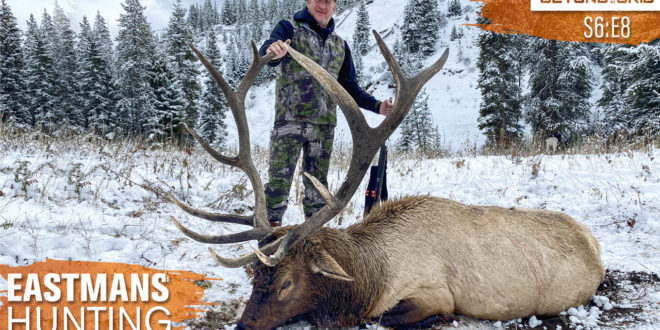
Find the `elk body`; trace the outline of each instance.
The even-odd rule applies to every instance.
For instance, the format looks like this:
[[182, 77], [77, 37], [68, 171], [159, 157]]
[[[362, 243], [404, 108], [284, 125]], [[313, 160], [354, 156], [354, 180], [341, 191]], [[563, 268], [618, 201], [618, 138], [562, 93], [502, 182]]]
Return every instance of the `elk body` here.
[[238, 328], [265, 329], [277, 327], [293, 317], [305, 315], [318, 322], [349, 326], [367, 320], [374, 320], [387, 325], [409, 324], [437, 314], [459, 313], [485, 319], [507, 319], [534, 314], [555, 314], [569, 307], [585, 303], [594, 293], [604, 274], [598, 243], [587, 229], [564, 214], [546, 211], [469, 206], [448, 200], [426, 196], [410, 197], [386, 203], [374, 211], [362, 222], [345, 229], [335, 229], [322, 227], [347, 205], [359, 186], [376, 152], [403, 120], [424, 84], [441, 69], [448, 57], [448, 50], [433, 64], [412, 78], [406, 76], [378, 34], [373, 33], [396, 81], [396, 101], [392, 110], [379, 126], [370, 128], [355, 102], [333, 77], [311, 60], [289, 46], [288, 53], [317, 80], [339, 106], [347, 120], [353, 141], [360, 141], [360, 146], [353, 149], [350, 164], [343, 182], [334, 194], [305, 172], [327, 204], [302, 225], [274, 229], [269, 226], [266, 216], [264, 187], [251, 157], [249, 133], [245, 111], [245, 98], [258, 73], [274, 55], [259, 56], [253, 42], [254, 62], [235, 91], [198, 50], [190, 46], [223, 90], [237, 125], [239, 152], [234, 158], [223, 155], [211, 147], [192, 130], [184, 126], [210, 155], [220, 162], [243, 170], [251, 182], [255, 201], [254, 214], [250, 216], [211, 213], [192, 208], [172, 195], [168, 198], [189, 214], [211, 221], [234, 223], [253, 227], [246, 231], [215, 236], [199, 234], [188, 229], [172, 218], [175, 225], [186, 235], [202, 243], [225, 244], [257, 240], [261, 243], [254, 253], [234, 259], [222, 258], [209, 249], [213, 258], [224, 267], [240, 267], [256, 263], [252, 294], [238, 324]]
[[288, 318], [307, 313], [311, 319], [321, 322], [326, 318], [345, 326], [354, 325], [359, 321], [375, 321], [387, 326], [415, 323], [437, 314], [459, 314], [491, 320], [506, 320], [532, 315], [555, 315], [571, 307], [587, 303], [596, 291], [604, 275], [599, 244], [587, 228], [564, 214], [550, 211], [471, 206], [444, 199], [425, 196], [417, 196], [386, 203], [361, 222], [346, 229], [323, 228], [307, 237], [275, 267], [256, 265], [253, 293], [239, 323], [239, 328], [267, 329], [282, 325]]

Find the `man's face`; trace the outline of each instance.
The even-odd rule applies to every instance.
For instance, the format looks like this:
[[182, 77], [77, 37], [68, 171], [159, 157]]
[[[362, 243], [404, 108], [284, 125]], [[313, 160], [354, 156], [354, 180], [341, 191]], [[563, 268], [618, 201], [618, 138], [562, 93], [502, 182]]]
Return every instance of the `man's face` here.
[[336, 11], [336, 0], [307, 0], [307, 6], [308, 10], [312, 16], [316, 19], [317, 23], [323, 28], [327, 28], [329, 22]]

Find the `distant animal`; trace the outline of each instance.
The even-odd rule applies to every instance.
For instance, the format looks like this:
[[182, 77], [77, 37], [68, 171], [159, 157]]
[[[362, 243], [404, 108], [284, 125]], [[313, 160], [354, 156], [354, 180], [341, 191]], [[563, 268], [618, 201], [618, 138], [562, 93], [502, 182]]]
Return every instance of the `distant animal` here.
[[553, 137], [550, 137], [545, 140], [546, 146], [546, 151], [550, 151], [553, 153], [555, 153], [556, 152], [559, 141], [557, 137], [551, 136]]
[[197, 141], [218, 161], [242, 169], [251, 181], [255, 199], [254, 214], [249, 216], [210, 213], [192, 208], [171, 195], [170, 199], [188, 213], [204, 219], [253, 226], [244, 232], [212, 236], [193, 232], [172, 218], [176, 226], [187, 236], [204, 243], [225, 244], [257, 240], [261, 243], [252, 254], [232, 259], [222, 258], [209, 248], [212, 258], [225, 267], [240, 267], [252, 264], [254, 274], [252, 294], [237, 324], [237, 329], [273, 329], [296, 317], [304, 317], [314, 322], [331, 326], [352, 326], [371, 321], [387, 326], [413, 324], [435, 315], [456, 313], [492, 320], [504, 320], [531, 315], [551, 315], [587, 302], [595, 292], [604, 275], [599, 244], [587, 228], [564, 214], [550, 211], [466, 205], [450, 200], [427, 196], [413, 196], [387, 202], [375, 209], [361, 222], [344, 229], [322, 227], [345, 208], [358, 188], [376, 152], [403, 120], [424, 84], [442, 67], [448, 56], [447, 50], [434, 65], [411, 78], [405, 76], [378, 34], [374, 32], [377, 42], [390, 67], [397, 85], [397, 99], [393, 109], [380, 126], [371, 129], [348, 93], [321, 67], [291, 48], [288, 53], [316, 79], [339, 105], [347, 119], [354, 141], [360, 141], [360, 148], [354, 148], [345, 179], [334, 195], [314, 177], [305, 173], [328, 204], [301, 225], [276, 228], [269, 227], [266, 216], [264, 188], [250, 154], [250, 144], [244, 104], [248, 89], [272, 55], [259, 57], [253, 42], [254, 61], [237, 90], [233, 90], [197, 49], [193, 50], [223, 90], [236, 120], [239, 133], [239, 153], [234, 157], [224, 156], [212, 148], [192, 130], [185, 126]]

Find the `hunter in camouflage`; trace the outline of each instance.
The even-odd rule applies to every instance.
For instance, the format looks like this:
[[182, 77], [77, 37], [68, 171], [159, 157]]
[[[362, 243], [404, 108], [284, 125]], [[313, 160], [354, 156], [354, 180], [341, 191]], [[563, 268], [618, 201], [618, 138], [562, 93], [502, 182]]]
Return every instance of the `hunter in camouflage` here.
[[[334, 21], [332, 17], [336, 10], [336, 0], [307, 0], [307, 7], [294, 15], [294, 21], [283, 20], [279, 22], [272, 32], [270, 38], [260, 47], [260, 54], [275, 53], [274, 60], [269, 63], [270, 66], [278, 66], [278, 76], [276, 84], [275, 122], [271, 136], [270, 151], [269, 178], [265, 188], [268, 216], [271, 226], [279, 226], [288, 204], [288, 198], [295, 168], [301, 149], [303, 152], [303, 170], [318, 178], [320, 182], [327, 186], [327, 177], [336, 123], [336, 105], [315, 79], [288, 55], [284, 43], [309, 57], [329, 72], [349, 93], [361, 108], [385, 115], [391, 110], [392, 104], [388, 101], [380, 102], [362, 90], [357, 83], [351, 54], [347, 43], [334, 32]], [[326, 204], [308, 179], [304, 176], [303, 180], [305, 196], [303, 202], [305, 217], [309, 218]]]

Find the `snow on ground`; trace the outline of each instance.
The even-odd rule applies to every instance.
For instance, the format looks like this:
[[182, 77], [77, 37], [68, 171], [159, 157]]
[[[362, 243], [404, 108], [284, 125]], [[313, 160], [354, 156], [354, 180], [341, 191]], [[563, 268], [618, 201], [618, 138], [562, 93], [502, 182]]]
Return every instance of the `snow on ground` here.
[[[0, 233], [0, 264], [23, 265], [48, 258], [131, 263], [161, 269], [188, 270], [224, 279], [206, 290], [206, 300], [228, 302], [246, 300], [252, 287], [243, 269], [226, 269], [215, 265], [209, 257], [207, 246], [184, 237], [168, 219], [171, 214], [196, 231], [220, 234], [242, 230], [240, 225], [212, 224], [187, 216], [173, 204], [163, 202], [141, 185], [145, 183], [172, 191], [195, 207], [222, 212], [249, 212], [253, 199], [250, 185], [242, 173], [219, 164], [198, 149], [190, 155], [183, 152], [166, 150], [149, 150], [134, 144], [106, 144], [82, 137], [60, 142], [35, 142], [32, 136], [0, 138]], [[388, 184], [391, 197], [422, 194], [450, 198], [467, 204], [513, 206], [550, 209], [565, 212], [590, 228], [601, 244], [603, 262], [609, 270], [660, 274], [660, 149], [596, 155], [540, 155], [520, 158], [503, 156], [473, 156], [438, 159], [420, 159], [390, 158]], [[632, 324], [635, 327], [660, 321], [660, 291], [657, 284], [639, 291], [638, 301], [629, 302], [642, 309], [644, 317]], [[295, 183], [284, 223], [302, 223], [300, 183]], [[339, 187], [346, 169], [345, 153], [336, 152], [329, 177], [331, 190]], [[361, 221], [363, 197], [358, 192], [342, 215], [344, 226]], [[214, 247], [220, 255], [237, 256], [252, 251], [246, 244]], [[598, 312], [587, 309], [566, 312], [577, 321], [593, 319], [592, 325], [598, 325]], [[264, 178], [267, 159], [263, 149], [257, 149], [255, 156], [257, 165]], [[497, 326], [492, 323], [460, 318], [460, 326]], [[528, 326], [537, 321], [523, 321]], [[334, 219], [329, 225], [339, 226]], [[366, 181], [358, 191], [364, 191]]]

